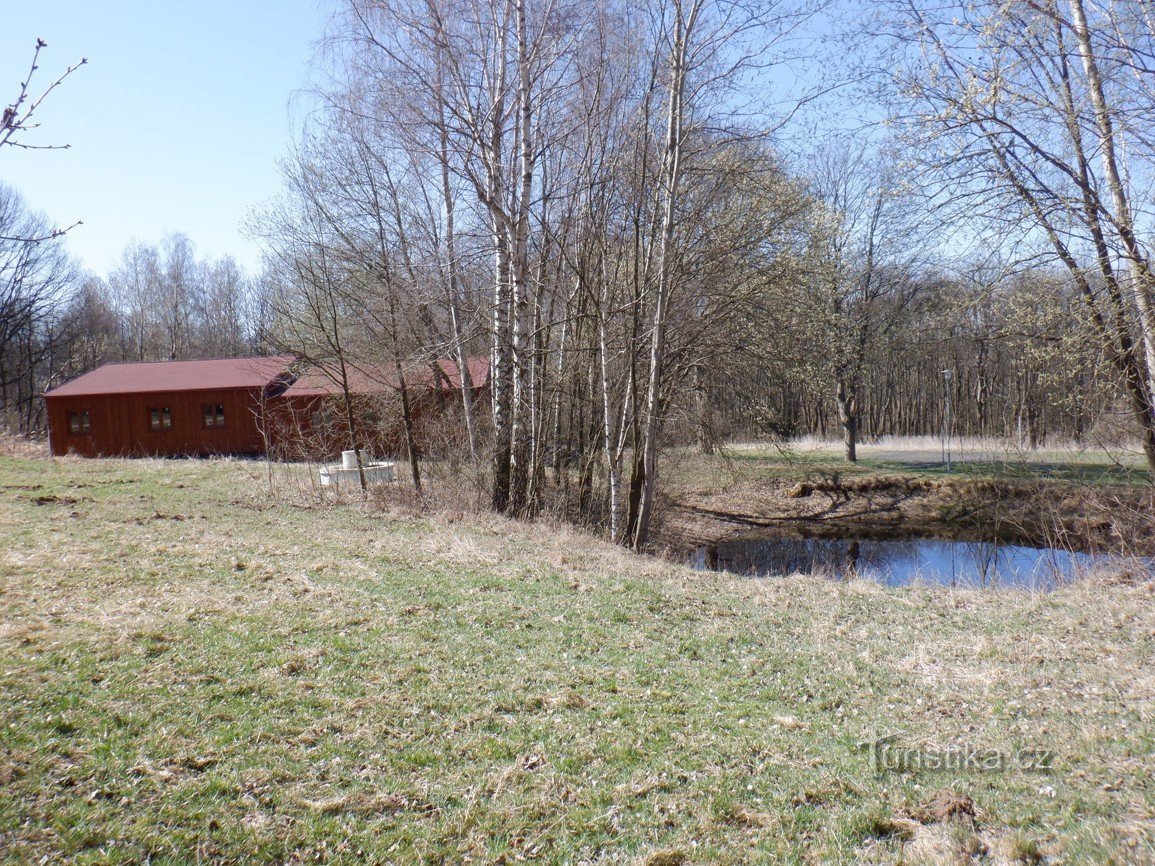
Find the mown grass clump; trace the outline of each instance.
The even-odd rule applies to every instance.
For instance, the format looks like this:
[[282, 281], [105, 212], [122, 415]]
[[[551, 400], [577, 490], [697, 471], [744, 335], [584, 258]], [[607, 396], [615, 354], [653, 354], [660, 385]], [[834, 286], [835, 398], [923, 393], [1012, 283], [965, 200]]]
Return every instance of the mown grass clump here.
[[[270, 494], [256, 465], [224, 461], [107, 461], [0, 459], [0, 594], [0, 850], [9, 861], [139, 862], [240, 861], [510, 861], [696, 863], [768, 861], [877, 862], [951, 855], [1025, 862], [1088, 862], [1155, 857], [1152, 751], [1155, 746], [1155, 593], [1148, 581], [1103, 581], [1045, 595], [912, 589], [812, 580], [738, 580], [631, 555], [560, 526], [514, 524], [497, 518], [399, 514], [359, 502], [334, 505]], [[876, 772], [871, 742], [886, 734], [915, 750], [1053, 750], [1055, 769], [1040, 773], [1010, 762], [996, 771]], [[942, 811], [944, 792], [969, 806]]]

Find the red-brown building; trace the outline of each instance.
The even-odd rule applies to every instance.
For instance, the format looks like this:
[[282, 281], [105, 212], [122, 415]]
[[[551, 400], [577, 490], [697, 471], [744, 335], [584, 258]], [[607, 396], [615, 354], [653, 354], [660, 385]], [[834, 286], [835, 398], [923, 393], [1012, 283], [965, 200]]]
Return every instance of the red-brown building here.
[[289, 370], [295, 359], [287, 356], [211, 360], [108, 364], [45, 393], [52, 454], [58, 455], [73, 453], [84, 456], [196, 456], [262, 453], [265, 449], [259, 418], [264, 406], [281, 395], [294, 380]]
[[[333, 457], [349, 447], [348, 425], [338, 370], [311, 367], [270, 404], [269, 433], [279, 456], [293, 458]], [[400, 456], [405, 453], [399, 382], [393, 367], [359, 364], [345, 367], [358, 431], [358, 446], [377, 456]], [[456, 361], [442, 359], [432, 362], [413, 362], [406, 365], [404, 372], [419, 450], [423, 452], [438, 448], [437, 437], [460, 427], [456, 424], [430, 424], [431, 418], [441, 419], [461, 408], [461, 379]], [[470, 357], [466, 363], [475, 402], [483, 399], [489, 387], [489, 362], [485, 357]]]

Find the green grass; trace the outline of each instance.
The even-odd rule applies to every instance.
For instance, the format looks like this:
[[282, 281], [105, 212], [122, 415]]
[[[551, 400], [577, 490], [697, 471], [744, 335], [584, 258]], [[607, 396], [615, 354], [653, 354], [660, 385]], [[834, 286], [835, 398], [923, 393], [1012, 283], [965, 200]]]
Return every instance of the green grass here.
[[[1084, 484], [1103, 484], [1142, 487], [1151, 484], [1151, 475], [1140, 453], [1129, 451], [1108, 452], [1101, 449], [1045, 449], [1037, 451], [1020, 451], [973, 445], [956, 446], [949, 471], [937, 448], [912, 447], [900, 441], [893, 444], [859, 446], [859, 461], [853, 465], [845, 461], [841, 446], [837, 444], [774, 447], [769, 445], [753, 445], [730, 447], [723, 450], [724, 459], [743, 477], [762, 479], [789, 478], [835, 473], [848, 477], [866, 475], [876, 472], [981, 479], [1048, 479]], [[686, 452], [678, 463], [692, 475], [701, 458]], [[717, 463], [716, 459], [704, 461], [707, 465]]]
[[[974, 799], [979, 839], [990, 849], [1078, 862], [1154, 858], [1155, 597], [1150, 584], [1104, 581], [1043, 596], [879, 587], [805, 579], [746, 581], [631, 555], [560, 526], [523, 526], [487, 516], [416, 515], [385, 502], [326, 505], [290, 490], [269, 494], [260, 465], [218, 461], [0, 460], [0, 856], [11, 862], [461, 862], [890, 862], [915, 859], [941, 826], [927, 810], [936, 792], [948, 787]], [[1054, 749], [1059, 763], [1050, 775], [1022, 770], [876, 775], [866, 742], [894, 732], [903, 746]]]

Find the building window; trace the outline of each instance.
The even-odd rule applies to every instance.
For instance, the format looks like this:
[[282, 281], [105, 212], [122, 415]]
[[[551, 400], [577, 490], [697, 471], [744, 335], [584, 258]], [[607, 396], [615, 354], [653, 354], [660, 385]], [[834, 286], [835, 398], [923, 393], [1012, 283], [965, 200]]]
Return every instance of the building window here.
[[80, 412], [70, 412], [68, 416], [69, 432], [75, 435], [91, 435], [91, 430], [90, 415], [88, 410], [84, 410]]
[[171, 410], [167, 407], [153, 407], [149, 409], [149, 416], [150, 430], [155, 431], [171, 430], [172, 425]]
[[225, 425], [225, 413], [223, 404], [202, 404], [203, 427], [208, 428], [223, 428]]

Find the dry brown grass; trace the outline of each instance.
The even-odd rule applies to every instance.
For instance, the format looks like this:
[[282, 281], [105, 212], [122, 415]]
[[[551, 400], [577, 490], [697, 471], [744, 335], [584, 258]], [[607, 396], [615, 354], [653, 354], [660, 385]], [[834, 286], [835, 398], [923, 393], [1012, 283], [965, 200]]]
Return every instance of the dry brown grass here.
[[46, 437], [30, 437], [15, 433], [4, 429], [0, 429], [0, 456], [7, 457], [28, 458], [26, 459], [48, 457], [48, 443]]

